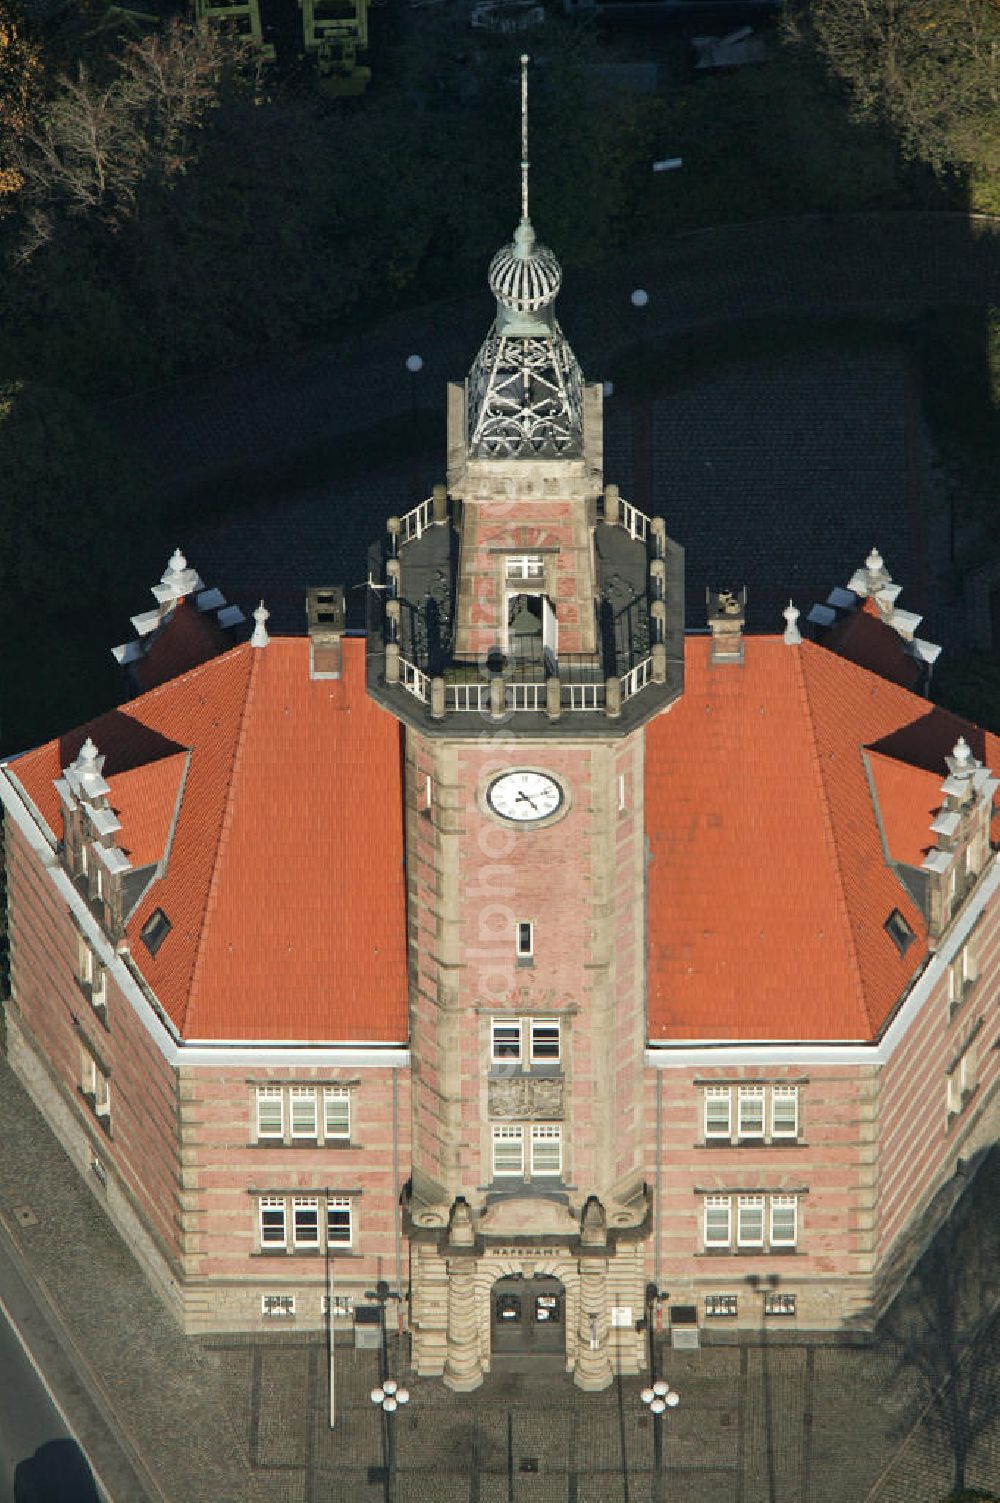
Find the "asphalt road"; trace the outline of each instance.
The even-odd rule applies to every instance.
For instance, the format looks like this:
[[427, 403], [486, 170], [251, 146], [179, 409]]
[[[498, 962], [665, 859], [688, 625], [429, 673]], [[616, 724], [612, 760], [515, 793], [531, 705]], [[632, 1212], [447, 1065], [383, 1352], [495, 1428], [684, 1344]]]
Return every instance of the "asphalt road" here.
[[8, 1310], [0, 1299], [0, 1503], [68, 1503], [103, 1503], [106, 1495], [97, 1489], [83, 1454], [29, 1360], [10, 1321]]

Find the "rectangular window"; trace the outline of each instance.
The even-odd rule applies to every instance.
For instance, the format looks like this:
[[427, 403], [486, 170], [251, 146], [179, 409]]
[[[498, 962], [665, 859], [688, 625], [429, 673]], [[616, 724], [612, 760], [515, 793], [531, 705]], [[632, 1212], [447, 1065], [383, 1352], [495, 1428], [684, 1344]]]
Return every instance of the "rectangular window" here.
[[290, 1104], [291, 1134], [292, 1138], [306, 1138], [314, 1140], [318, 1138], [317, 1103], [315, 1088], [307, 1086], [291, 1086], [290, 1091]]
[[530, 961], [533, 957], [533, 923], [525, 921], [519, 921], [516, 926], [516, 954], [519, 961]]
[[506, 576], [508, 580], [542, 580], [544, 576], [544, 563], [541, 556], [509, 556], [506, 562]]
[[108, 1078], [99, 1067], [95, 1067], [95, 1082], [94, 1103], [96, 1114], [100, 1117], [110, 1117], [110, 1087]]
[[737, 1244], [742, 1247], [751, 1246], [763, 1246], [764, 1238], [764, 1197], [759, 1195], [740, 1195], [737, 1204]]
[[492, 1057], [494, 1061], [518, 1061], [521, 1057], [521, 1025], [519, 1020], [494, 1020], [492, 1024]]
[[796, 1316], [796, 1295], [792, 1293], [765, 1291], [763, 1299], [763, 1312], [765, 1317], [778, 1316]]
[[719, 1247], [729, 1247], [731, 1240], [731, 1196], [706, 1196], [704, 1202], [704, 1243], [706, 1248]]
[[256, 1095], [257, 1117], [257, 1137], [283, 1139], [284, 1129], [283, 1091], [279, 1085], [258, 1086]]
[[738, 1296], [734, 1294], [710, 1294], [705, 1296], [705, 1311], [706, 1317], [731, 1317], [735, 1318], [738, 1314]]
[[796, 1246], [797, 1238], [797, 1201], [795, 1196], [775, 1195], [770, 1198], [770, 1245], [776, 1248]]
[[556, 1064], [560, 1057], [560, 1025], [558, 1020], [536, 1020], [532, 1019], [530, 1026], [531, 1062], [541, 1064]]
[[262, 1248], [285, 1248], [287, 1243], [285, 1200], [281, 1197], [262, 1197], [259, 1204], [260, 1226], [260, 1240]]
[[952, 1010], [957, 1009], [963, 1001], [967, 989], [975, 978], [975, 972], [968, 944], [954, 957], [949, 968], [949, 1003]]
[[348, 1197], [327, 1197], [327, 1243], [332, 1248], [353, 1246], [352, 1200]]
[[730, 1139], [732, 1130], [731, 1111], [731, 1092], [729, 1087], [710, 1086], [705, 1088], [704, 1101], [704, 1132], [706, 1139], [719, 1138]]
[[261, 1312], [264, 1317], [273, 1318], [282, 1317], [287, 1318], [294, 1317], [295, 1311], [295, 1296], [288, 1294], [266, 1294], [261, 1297]]
[[511, 1176], [523, 1176], [524, 1166], [524, 1151], [523, 1130], [522, 1126], [494, 1126], [492, 1130], [493, 1168], [494, 1177]]
[[317, 1197], [295, 1196], [293, 1200], [293, 1240], [296, 1248], [319, 1248], [319, 1202]]
[[771, 1100], [771, 1138], [795, 1138], [798, 1134], [798, 1087], [777, 1084], [772, 1087]]
[[110, 1089], [109, 1078], [86, 1047], [81, 1047], [81, 1089], [98, 1117], [104, 1119], [110, 1119]]
[[559, 1125], [535, 1125], [531, 1129], [531, 1176], [558, 1176], [562, 1169], [562, 1131]]
[[351, 1096], [349, 1087], [328, 1086], [323, 1089], [324, 1117], [324, 1137], [329, 1138], [349, 1139], [351, 1135]]
[[947, 1077], [947, 1107], [949, 1115], [956, 1115], [962, 1111], [976, 1084], [976, 1051], [974, 1042], [970, 1042]]
[[764, 1101], [765, 1095], [764, 1086], [740, 1086], [738, 1090], [738, 1132], [740, 1138], [764, 1138]]

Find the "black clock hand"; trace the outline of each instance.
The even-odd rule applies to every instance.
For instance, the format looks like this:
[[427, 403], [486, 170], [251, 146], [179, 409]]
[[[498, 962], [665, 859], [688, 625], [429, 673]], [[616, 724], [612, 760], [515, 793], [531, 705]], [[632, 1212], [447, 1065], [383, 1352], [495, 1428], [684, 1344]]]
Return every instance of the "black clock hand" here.
[[536, 807], [534, 800], [523, 792], [519, 790], [516, 798], [526, 800], [534, 811]]

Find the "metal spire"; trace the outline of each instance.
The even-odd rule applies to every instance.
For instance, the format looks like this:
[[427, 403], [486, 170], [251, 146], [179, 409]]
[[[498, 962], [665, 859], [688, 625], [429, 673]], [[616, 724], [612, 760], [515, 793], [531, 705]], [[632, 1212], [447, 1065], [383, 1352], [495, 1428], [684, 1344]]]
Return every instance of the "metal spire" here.
[[528, 91], [527, 70], [530, 56], [524, 52], [520, 57], [521, 71], [521, 218], [523, 223], [529, 219], [528, 181], [529, 172], [528, 143]]

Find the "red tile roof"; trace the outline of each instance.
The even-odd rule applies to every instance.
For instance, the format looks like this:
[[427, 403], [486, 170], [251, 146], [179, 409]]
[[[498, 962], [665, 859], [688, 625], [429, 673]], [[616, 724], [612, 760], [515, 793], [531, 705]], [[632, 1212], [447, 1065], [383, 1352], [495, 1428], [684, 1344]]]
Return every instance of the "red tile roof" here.
[[[907, 858], [915, 856], [916, 827], [929, 813], [927, 775], [932, 769], [937, 789], [948, 772], [943, 761], [961, 730], [979, 759], [1000, 767], [1000, 741], [928, 705], [927, 701], [809, 641], [790, 648], [778, 637], [749, 637], [743, 667], [710, 665], [708, 638], [687, 638], [685, 692], [678, 704], [648, 727], [646, 747], [646, 822], [651, 851], [648, 894], [649, 1031], [651, 1039], [871, 1039], [878, 1035], [927, 953], [925, 918], [885, 859], [862, 750], [870, 745], [911, 765], [884, 780], [892, 833]], [[896, 907], [918, 937], [902, 958], [883, 926]]]
[[178, 751], [159, 760], [106, 778], [111, 788], [108, 803], [120, 821], [121, 829], [115, 836], [115, 842], [128, 858], [135, 869], [160, 862], [165, 853], [172, 823], [178, 811], [178, 801], [189, 757], [187, 752]]
[[[187, 1038], [397, 1042], [407, 1037], [407, 989], [400, 727], [365, 694], [363, 640], [344, 640], [342, 680], [310, 680], [308, 639], [275, 639], [265, 648], [238, 647], [20, 759], [10, 768], [54, 830], [60, 829], [59, 803], [52, 785], [89, 733], [106, 758], [104, 775], [130, 812], [120, 842], [137, 841], [131, 810], [143, 804], [151, 818], [148, 846], [159, 841], [167, 803], [168, 769], [151, 755], [191, 751], [167, 871], [147, 892], [126, 926], [134, 960], [177, 1029]], [[173, 926], [153, 957], [138, 936], [155, 909], [162, 908]]]

